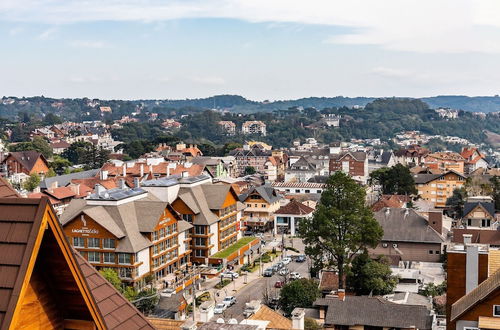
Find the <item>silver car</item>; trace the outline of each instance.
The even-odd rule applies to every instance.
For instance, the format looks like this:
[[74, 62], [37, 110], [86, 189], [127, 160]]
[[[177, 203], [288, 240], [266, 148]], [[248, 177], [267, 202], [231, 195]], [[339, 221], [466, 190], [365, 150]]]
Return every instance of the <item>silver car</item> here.
[[214, 309], [214, 314], [222, 314], [227, 308], [226, 304], [222, 303], [220, 303], [216, 305]]

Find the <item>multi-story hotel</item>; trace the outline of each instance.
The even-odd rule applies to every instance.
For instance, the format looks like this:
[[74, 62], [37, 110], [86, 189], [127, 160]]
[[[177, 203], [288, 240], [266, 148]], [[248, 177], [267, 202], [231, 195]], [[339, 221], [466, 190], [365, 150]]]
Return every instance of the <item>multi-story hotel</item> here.
[[153, 275], [156, 280], [164, 280], [169, 277], [173, 277], [176, 270], [186, 267], [190, 262], [190, 240], [189, 231], [193, 226], [180, 218], [168, 202], [162, 201], [142, 188], [137, 187], [132, 189], [124, 188], [117, 188], [109, 190], [99, 189], [86, 200], [73, 200], [68, 207], [61, 218], [64, 231], [73, 247], [77, 250], [93, 265], [97, 268], [111, 268], [116, 270], [122, 280], [136, 286], [142, 287], [146, 276]]

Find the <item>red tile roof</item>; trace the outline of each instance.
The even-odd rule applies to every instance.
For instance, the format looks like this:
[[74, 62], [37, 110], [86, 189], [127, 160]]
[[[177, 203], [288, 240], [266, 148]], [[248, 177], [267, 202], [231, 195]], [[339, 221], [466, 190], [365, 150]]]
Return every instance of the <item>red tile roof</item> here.
[[67, 187], [59, 187], [57, 188], [45, 190], [44, 193], [59, 200], [61, 200], [67, 198], [75, 197], [76, 195], [74, 191], [71, 188]]
[[306, 215], [310, 214], [315, 211], [314, 210], [314, 209], [299, 202], [295, 200], [291, 200], [290, 202], [276, 211], [275, 214]]
[[0, 177], [0, 198], [6, 198], [21, 197], [17, 192], [4, 177]]

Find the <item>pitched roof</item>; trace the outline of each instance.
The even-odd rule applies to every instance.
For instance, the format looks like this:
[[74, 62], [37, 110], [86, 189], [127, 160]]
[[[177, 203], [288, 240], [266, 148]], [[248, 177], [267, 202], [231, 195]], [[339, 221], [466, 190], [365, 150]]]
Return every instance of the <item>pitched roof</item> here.
[[67, 187], [59, 187], [57, 188], [45, 190], [44, 193], [54, 198], [59, 200], [76, 196], [76, 194], [71, 188]]
[[471, 242], [474, 243], [494, 245], [500, 245], [500, 230], [480, 229], [465, 229], [453, 228], [452, 233], [453, 233], [452, 242], [455, 243], [464, 243], [463, 236], [465, 234], [472, 234]]
[[93, 169], [86, 171], [78, 172], [62, 175], [51, 177], [45, 178], [40, 184], [40, 188], [44, 189], [51, 187], [53, 183], [57, 182], [59, 187], [69, 185], [73, 179], [81, 179], [85, 178], [94, 177], [99, 173], [99, 169]]
[[124, 297], [91, 265], [77, 251], [73, 250], [77, 262], [88, 286], [97, 304], [99, 310], [104, 320], [107, 329], [155, 329], [142, 313]]
[[437, 152], [429, 154], [428, 153], [426, 160], [427, 161], [433, 158], [433, 159], [447, 161], [445, 160], [460, 161], [465, 161], [464, 156], [463, 158], [460, 154], [453, 152]]
[[284, 206], [280, 207], [277, 211], [273, 212], [276, 214], [305, 215], [311, 214], [314, 211], [314, 209], [310, 207], [305, 205], [294, 199], [292, 199], [289, 203]]
[[39, 152], [32, 150], [28, 151], [10, 152], [9, 155], [16, 159], [23, 167], [29, 171], [31, 171], [33, 168], [37, 160], [40, 158], [46, 163], [47, 163], [47, 161], [43, 155]]
[[500, 271], [496, 271], [495, 273], [490, 276], [482, 282], [474, 289], [454, 303], [451, 308], [451, 322], [457, 318], [478, 303], [482, 301], [487, 298], [491, 294], [495, 292], [500, 286]]
[[362, 162], [366, 160], [367, 154], [364, 152], [358, 152], [360, 151], [354, 152], [348, 151], [346, 152], [342, 152], [338, 154], [332, 155], [331, 154], [331, 159], [335, 161], [339, 161], [346, 156], [349, 155], [355, 160], [359, 162]]
[[489, 202], [466, 202], [464, 205], [464, 209], [463, 213], [465, 217], [478, 206], [484, 209], [491, 217], [495, 217], [495, 206], [493, 202], [487, 203]]
[[280, 197], [272, 186], [264, 185], [263, 186], [253, 187], [250, 189], [245, 193], [240, 196], [240, 200], [243, 201], [249, 196], [253, 193], [256, 193], [260, 195], [267, 203], [272, 204], [280, 200]]
[[259, 320], [270, 321], [266, 328], [277, 329], [292, 329], [292, 321], [275, 311], [264, 305], [261, 305], [259, 309], [252, 315], [247, 319], [254, 320]]
[[324, 298], [316, 300], [315, 305], [320, 306], [328, 306], [324, 324], [333, 325], [340, 325], [353, 326], [358, 325], [393, 328], [403, 328], [432, 329], [432, 317], [429, 312], [424, 306], [396, 304], [385, 300], [379, 297], [355, 296], [345, 296], [344, 302], [336, 298]]
[[329, 270], [322, 270], [321, 275], [319, 287], [320, 291], [326, 291], [330, 292], [338, 289], [339, 281], [338, 275], [335, 271]]
[[393, 208], [399, 208], [403, 207], [408, 200], [408, 197], [403, 195], [382, 195], [378, 201], [374, 203], [371, 207], [372, 211], [377, 212], [386, 207]]
[[453, 170], [448, 170], [448, 171], [438, 174], [416, 174], [414, 175], [414, 179], [416, 184], [425, 184], [432, 181], [437, 179], [450, 173], [453, 173], [463, 178], [466, 178], [463, 174]]
[[385, 208], [373, 214], [384, 230], [383, 241], [406, 242], [435, 243], [442, 243], [445, 239], [431, 227], [428, 225], [428, 221], [414, 210], [413, 209], [391, 208]]
[[4, 177], [0, 177], [0, 198], [10, 198], [21, 197], [17, 192]]
[[[207, 187], [202, 188], [203, 185], [197, 185], [199, 186], [187, 187], [182, 187], [179, 189], [178, 198], [184, 202], [195, 214], [193, 221], [193, 225], [207, 225], [212, 224], [218, 221], [218, 217], [212, 212], [208, 201], [204, 192], [208, 190]], [[226, 186], [224, 185], [216, 185], [211, 184], [207, 185], [211, 187], [220, 186]], [[215, 204], [215, 201], [210, 203]]]

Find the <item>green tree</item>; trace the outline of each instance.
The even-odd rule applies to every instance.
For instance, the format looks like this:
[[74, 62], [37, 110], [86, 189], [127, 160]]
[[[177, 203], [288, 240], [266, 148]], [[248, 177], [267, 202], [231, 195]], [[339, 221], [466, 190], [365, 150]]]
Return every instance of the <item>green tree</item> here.
[[45, 177], [53, 177], [57, 175], [53, 168], [49, 168], [49, 170], [46, 174]]
[[304, 329], [307, 330], [321, 330], [322, 328], [322, 326], [317, 323], [315, 319], [307, 317], [304, 320]]
[[65, 169], [70, 167], [72, 165], [70, 161], [58, 155], [55, 155], [50, 163], [50, 167], [58, 174], [60, 174], [64, 173]]
[[37, 187], [38, 187], [41, 181], [40, 177], [38, 174], [34, 173], [30, 175], [30, 176], [23, 184], [23, 188], [28, 191], [32, 191]]
[[286, 315], [290, 315], [293, 310], [297, 307], [311, 307], [316, 299], [320, 297], [320, 293], [317, 282], [311, 279], [306, 279], [302, 278], [304, 279], [295, 280], [288, 283], [284, 285], [280, 292], [279, 304], [282, 309]]
[[311, 258], [313, 262], [313, 266], [316, 270], [326, 267], [335, 267], [339, 274], [339, 288], [344, 288], [345, 284], [344, 278], [353, 258], [360, 252], [364, 251], [369, 247], [375, 247], [383, 236], [383, 230], [374, 217], [372, 212], [365, 204], [365, 198], [366, 194], [364, 188], [360, 186], [351, 178], [342, 172], [337, 172], [327, 179], [326, 186], [322, 194], [316, 210], [312, 218], [301, 222], [299, 228], [299, 234], [306, 246], [305, 251]]
[[499, 176], [495, 176], [491, 178], [490, 181], [492, 185], [492, 190], [491, 194], [493, 198], [495, 205], [496, 210], [499, 211], [500, 211], [500, 178]]
[[370, 180], [371, 184], [377, 184], [381, 186], [383, 194], [389, 194], [408, 195], [417, 194], [417, 190], [415, 186], [415, 182], [413, 177], [408, 167], [404, 166], [400, 164], [396, 164], [395, 166], [388, 168], [382, 168], [375, 171], [370, 174]]
[[60, 117], [52, 113], [48, 113], [44, 118], [43, 123], [45, 125], [53, 125], [62, 123], [62, 121]]
[[357, 256], [353, 259], [352, 266], [347, 277], [347, 287], [358, 295], [366, 295], [370, 294], [379, 295], [383, 295], [391, 293], [394, 289], [397, 283], [397, 277], [393, 276], [389, 264], [385, 258], [379, 258], [376, 260], [372, 260], [366, 252]]
[[43, 154], [45, 158], [49, 159], [52, 155], [52, 149], [49, 144], [44, 138], [39, 136], [35, 136], [32, 141], [26, 142], [21, 142], [14, 145], [9, 146], [9, 150], [14, 152], [17, 151], [28, 151], [32, 150], [37, 151]]
[[427, 283], [424, 287], [424, 288], [419, 291], [419, 293], [427, 297], [434, 297], [442, 295], [446, 293], [447, 287], [447, 282], [445, 281], [440, 284], [436, 285], [433, 283]]
[[462, 217], [463, 215], [463, 210], [466, 198], [467, 198], [467, 192], [464, 186], [460, 188], [457, 188], [453, 190], [453, 195], [446, 199], [446, 206], [450, 208], [453, 218], [457, 219]]
[[74, 164], [85, 164], [85, 169], [90, 169], [102, 167], [102, 166], [109, 158], [109, 151], [97, 147], [90, 143], [86, 142], [76, 142], [72, 144], [66, 149], [62, 156], [67, 159]]
[[153, 288], [152, 289], [146, 288], [139, 292], [133, 301], [134, 305], [143, 313], [147, 315], [148, 314], [152, 312], [155, 308], [159, 300], [159, 297], [157, 293], [157, 290]]
[[122, 292], [122, 283], [119, 277], [117, 272], [114, 269], [110, 268], [104, 268], [100, 270], [99, 269], [99, 273], [109, 282], [120, 292]]
[[251, 175], [256, 173], [256, 169], [252, 166], [249, 166], [245, 167], [244, 171], [244, 175]]

